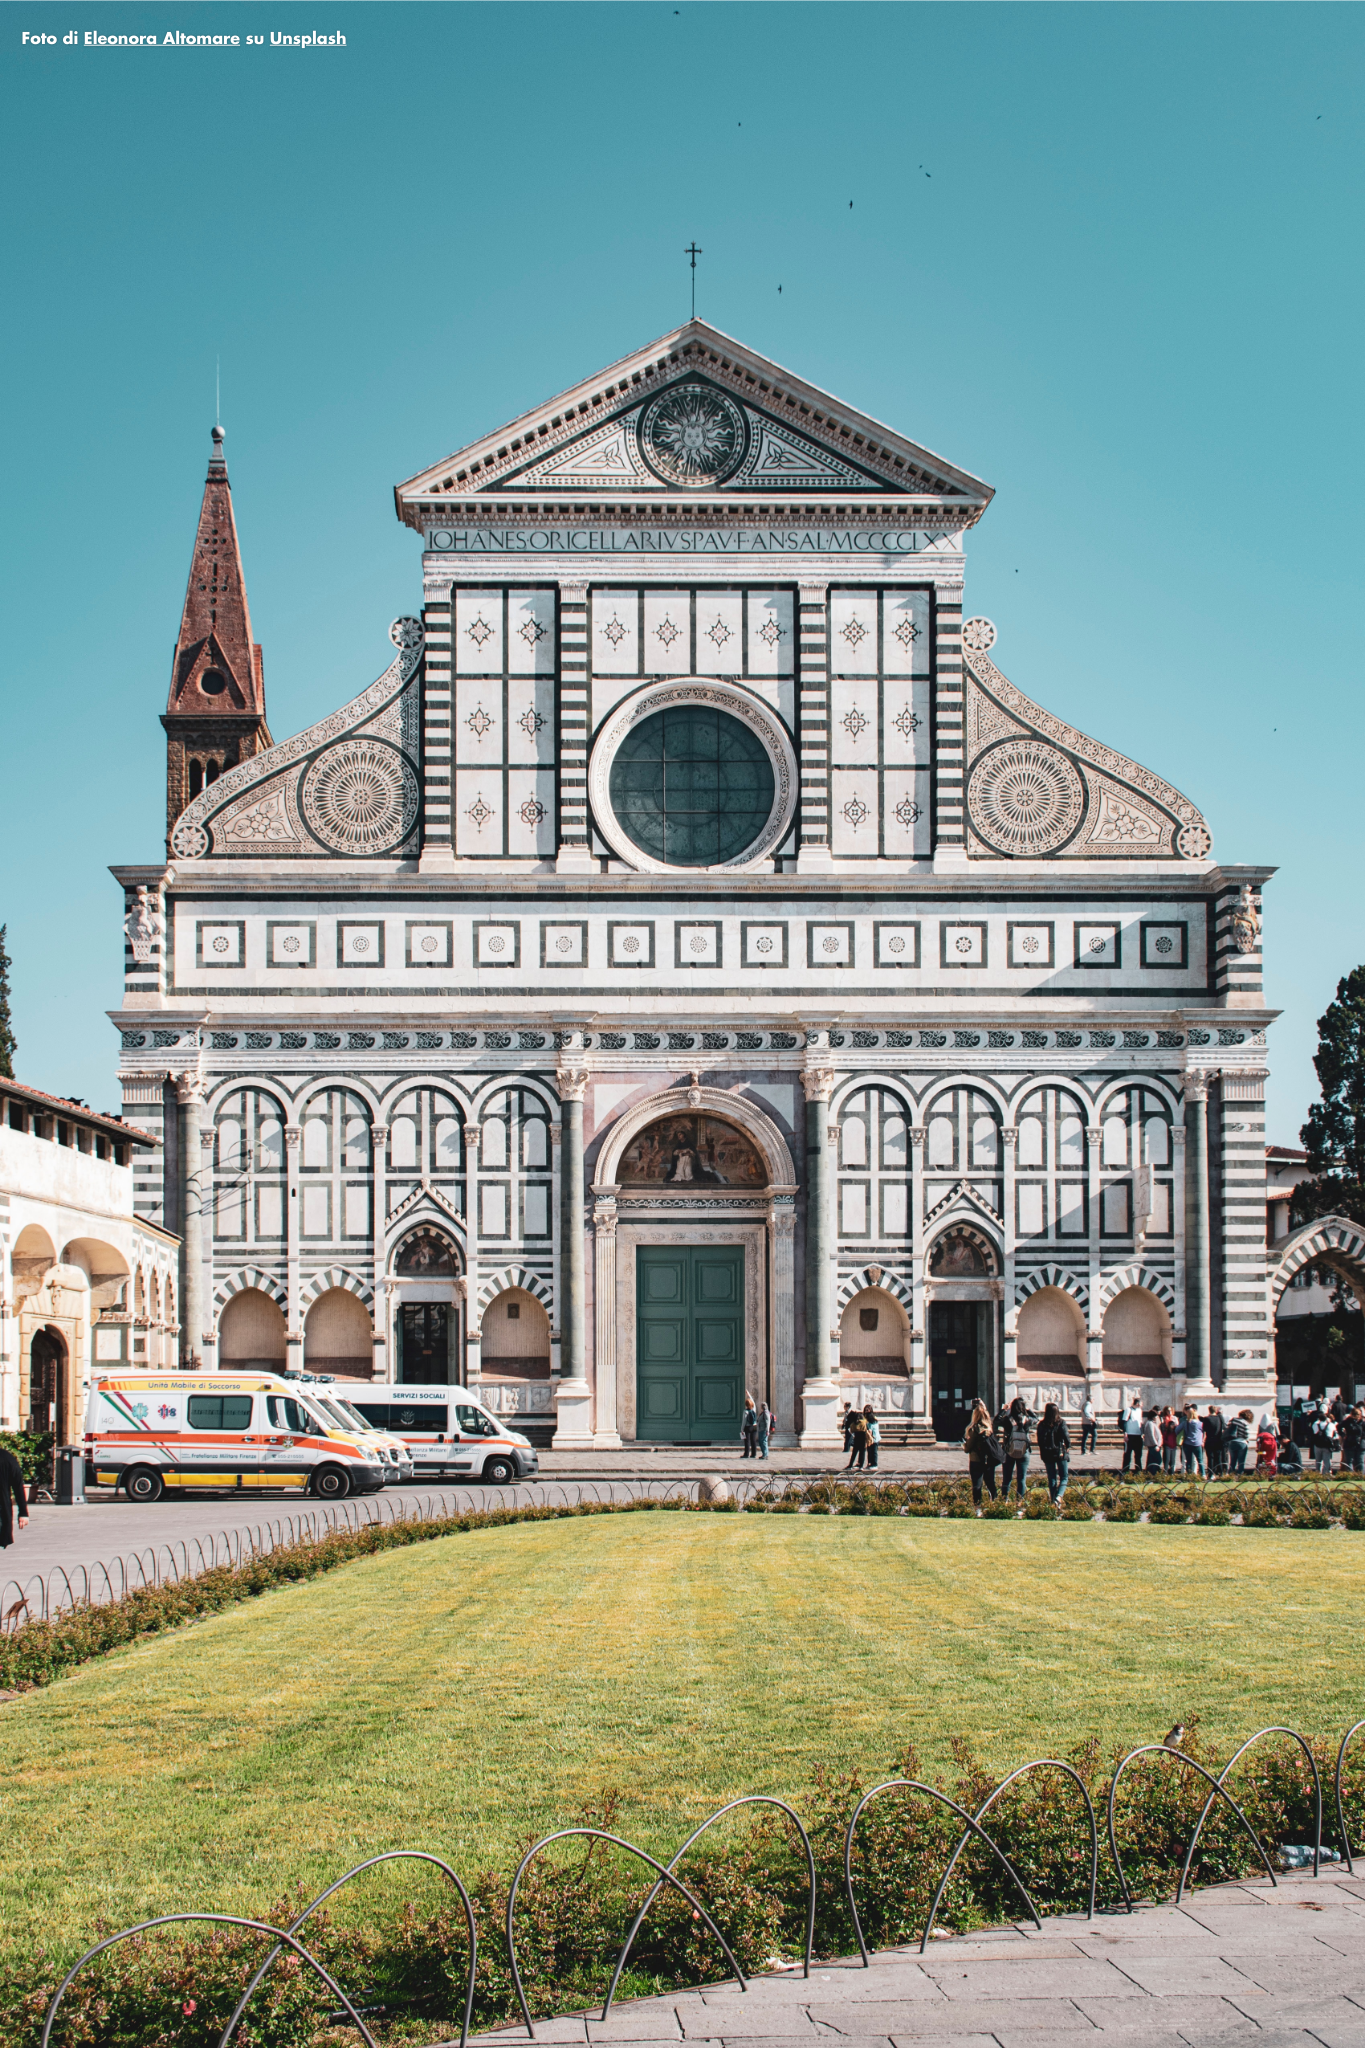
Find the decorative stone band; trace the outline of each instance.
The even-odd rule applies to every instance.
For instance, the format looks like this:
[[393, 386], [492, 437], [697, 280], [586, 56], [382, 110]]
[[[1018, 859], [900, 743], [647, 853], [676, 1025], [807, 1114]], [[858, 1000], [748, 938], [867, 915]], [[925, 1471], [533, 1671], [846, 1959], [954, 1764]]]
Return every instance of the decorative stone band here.
[[968, 820], [984, 854], [1020, 858], [1179, 858], [1201, 862], [1211, 853], [1212, 837], [1204, 818], [1184, 795], [1152, 772], [1094, 740], [1040, 707], [1009, 682], [988, 656], [997, 636], [990, 620], [976, 616], [962, 628], [963, 660], [971, 680], [986, 695], [974, 703], [968, 746], [971, 763], [966, 796]]
[[400, 851], [415, 828], [418, 809], [416, 703], [406, 695], [422, 658], [424, 635], [420, 620], [404, 617], [393, 622], [389, 634], [399, 652], [384, 674], [359, 697], [302, 733], [229, 770], [185, 808], [170, 837], [175, 858], [252, 857], [265, 852], [284, 857], [330, 853], [347, 857], [388, 856]]

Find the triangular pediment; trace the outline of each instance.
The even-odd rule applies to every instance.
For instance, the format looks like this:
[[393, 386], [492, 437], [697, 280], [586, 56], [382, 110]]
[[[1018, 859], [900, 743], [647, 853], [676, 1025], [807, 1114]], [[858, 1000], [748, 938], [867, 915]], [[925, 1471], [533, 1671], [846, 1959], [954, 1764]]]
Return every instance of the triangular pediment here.
[[528, 494], [625, 500], [769, 500], [792, 492], [952, 506], [969, 523], [991, 499], [991, 487], [698, 320], [691, 323], [395, 487], [399, 518], [420, 530], [460, 500], [503, 501]]

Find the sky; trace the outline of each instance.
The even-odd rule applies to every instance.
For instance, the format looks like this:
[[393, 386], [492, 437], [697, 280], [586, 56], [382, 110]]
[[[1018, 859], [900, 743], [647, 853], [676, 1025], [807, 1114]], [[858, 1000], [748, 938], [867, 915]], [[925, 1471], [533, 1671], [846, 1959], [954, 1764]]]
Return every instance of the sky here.
[[[0, 231], [10, 313], [0, 329], [3, 424], [0, 544], [6, 626], [0, 921], [8, 924], [20, 1077], [102, 1107], [114, 1104], [122, 905], [107, 866], [164, 857], [164, 704], [215, 410], [215, 362], [253, 621], [277, 740], [338, 707], [387, 666], [389, 620], [420, 604], [420, 539], [395, 521], [392, 484], [681, 323], [689, 311], [688, 243], [700, 244], [696, 310], [720, 328], [995, 485], [999, 494], [968, 542], [967, 609], [995, 620], [997, 664], [1031, 697], [1176, 783], [1206, 814], [1220, 859], [1276, 865], [1264, 902], [1268, 999], [1284, 1013], [1272, 1033], [1268, 1138], [1291, 1145], [1314, 1093], [1315, 1020], [1364, 951], [1361, 671], [1362, 8], [1341, 5], [829, 4], [818, 1], [462, 5], [457, 0], [43, 5], [34, 0], [0, 23]], [[68, 47], [64, 34], [239, 35], [238, 49]], [[269, 35], [335, 32], [346, 48], [271, 48]]]

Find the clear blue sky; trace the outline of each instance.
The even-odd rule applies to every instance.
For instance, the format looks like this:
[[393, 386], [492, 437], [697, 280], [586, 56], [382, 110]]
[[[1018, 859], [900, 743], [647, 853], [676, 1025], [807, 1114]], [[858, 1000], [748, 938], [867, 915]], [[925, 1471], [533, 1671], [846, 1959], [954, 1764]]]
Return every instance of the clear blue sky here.
[[[4, 8], [3, 83], [6, 674], [1, 917], [10, 925], [21, 1075], [38, 1085], [112, 1104], [121, 929], [109, 862], [159, 859], [164, 833], [163, 710], [212, 420], [215, 354], [252, 610], [277, 739], [344, 702], [385, 666], [387, 621], [419, 600], [419, 543], [392, 515], [391, 484], [675, 324], [688, 312], [685, 243], [702, 244], [698, 310], [721, 327], [996, 484], [999, 496], [969, 545], [968, 606], [995, 618], [1004, 671], [1048, 707], [1169, 776], [1205, 810], [1223, 859], [1278, 863], [1266, 900], [1270, 999], [1285, 1011], [1273, 1035], [1271, 1139], [1292, 1143], [1312, 1092], [1313, 1020], [1364, 950], [1361, 708], [1362, 8], [1332, 5], [385, 4], [128, 6]], [[340, 27], [345, 51], [23, 49], [28, 31], [262, 33]]]

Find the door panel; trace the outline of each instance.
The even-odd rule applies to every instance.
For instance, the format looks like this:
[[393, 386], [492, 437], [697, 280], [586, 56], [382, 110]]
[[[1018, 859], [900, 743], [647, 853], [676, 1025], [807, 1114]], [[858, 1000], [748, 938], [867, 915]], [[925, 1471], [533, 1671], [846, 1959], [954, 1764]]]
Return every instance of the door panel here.
[[733, 1440], [739, 1433], [743, 1395], [743, 1332], [744, 1253], [742, 1247], [669, 1249], [642, 1247], [637, 1249], [637, 1434], [641, 1439], [686, 1442]]
[[989, 1335], [994, 1309], [993, 1303], [964, 1302], [938, 1302], [930, 1304], [929, 1331], [931, 1378], [931, 1418], [936, 1437], [941, 1441], [960, 1442], [971, 1412], [972, 1402], [978, 1395], [990, 1401], [989, 1372]]

